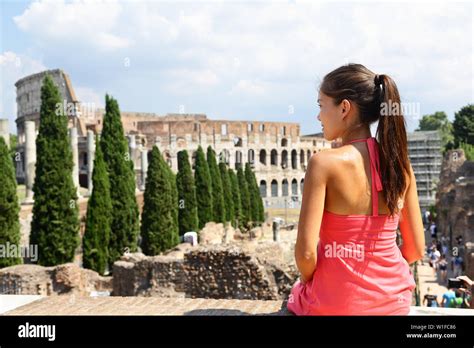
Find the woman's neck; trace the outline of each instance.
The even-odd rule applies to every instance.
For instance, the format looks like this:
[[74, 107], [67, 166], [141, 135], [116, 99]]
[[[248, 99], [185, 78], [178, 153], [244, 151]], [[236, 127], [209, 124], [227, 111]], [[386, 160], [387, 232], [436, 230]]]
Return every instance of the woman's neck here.
[[341, 136], [342, 140], [342, 145], [347, 145], [350, 141], [358, 139], [365, 139], [371, 137], [370, 128], [367, 126], [362, 125], [358, 125], [353, 129], [348, 131], [344, 134]]

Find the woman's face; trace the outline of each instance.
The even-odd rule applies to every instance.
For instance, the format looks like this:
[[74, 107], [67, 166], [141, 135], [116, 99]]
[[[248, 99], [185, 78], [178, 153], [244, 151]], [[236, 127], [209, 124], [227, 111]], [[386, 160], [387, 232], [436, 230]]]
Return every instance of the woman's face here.
[[321, 122], [324, 138], [331, 141], [338, 138], [342, 133], [343, 129], [343, 124], [341, 114], [341, 105], [335, 105], [333, 98], [326, 95], [320, 91], [318, 97], [318, 102], [320, 110], [319, 114], [317, 118]]

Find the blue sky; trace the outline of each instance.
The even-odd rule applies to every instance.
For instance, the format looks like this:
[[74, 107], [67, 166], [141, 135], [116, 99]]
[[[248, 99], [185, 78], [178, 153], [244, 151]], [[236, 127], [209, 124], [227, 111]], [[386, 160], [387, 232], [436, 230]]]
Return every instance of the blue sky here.
[[212, 119], [285, 121], [300, 123], [302, 134], [320, 132], [320, 123], [315, 119], [318, 112], [316, 101], [318, 84], [327, 72], [347, 62], [362, 63], [375, 72], [391, 75], [397, 83], [403, 100], [409, 111], [405, 118], [410, 132], [417, 127], [419, 116], [444, 110], [450, 119], [454, 119], [454, 112], [473, 100], [473, 6], [471, 2], [398, 2], [394, 3], [358, 2], [304, 2], [300, 1], [244, 2], [80, 1], [10, 1], [0, 2], [0, 118], [9, 118], [11, 131], [16, 133], [14, 122], [16, 112], [14, 83], [20, 78], [45, 69], [62, 68], [69, 74], [80, 101], [101, 106], [106, 92], [116, 96], [122, 110], [152, 112], [163, 114], [174, 112], [205, 113]]

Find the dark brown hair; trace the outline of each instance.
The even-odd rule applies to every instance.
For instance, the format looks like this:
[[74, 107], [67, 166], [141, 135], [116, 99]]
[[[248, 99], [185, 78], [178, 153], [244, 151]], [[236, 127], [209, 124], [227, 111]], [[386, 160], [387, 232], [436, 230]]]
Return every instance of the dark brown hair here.
[[399, 212], [398, 199], [402, 196], [407, 184], [405, 173], [410, 173], [407, 146], [406, 124], [402, 112], [399, 93], [395, 82], [387, 75], [377, 75], [361, 64], [347, 64], [336, 69], [325, 76], [320, 87], [320, 91], [332, 98], [337, 106], [345, 99], [357, 104], [359, 110], [360, 122], [369, 125], [379, 120], [375, 137], [378, 141], [380, 152], [380, 164], [383, 192], [391, 216]]

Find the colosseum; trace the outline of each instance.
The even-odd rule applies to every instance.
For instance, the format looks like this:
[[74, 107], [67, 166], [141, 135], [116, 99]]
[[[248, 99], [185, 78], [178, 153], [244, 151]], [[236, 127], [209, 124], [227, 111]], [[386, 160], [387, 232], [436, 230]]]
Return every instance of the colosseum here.
[[[199, 144], [205, 150], [209, 145], [213, 147], [220, 161], [224, 161], [231, 168], [235, 169], [248, 162], [254, 170], [260, 187], [261, 195], [266, 207], [298, 206], [301, 201], [305, 171], [309, 160], [312, 154], [337, 145], [325, 140], [321, 134], [301, 135], [299, 123], [282, 122], [219, 120], [211, 120], [204, 114], [172, 114], [160, 115], [152, 113], [134, 112], [121, 112], [125, 134], [128, 138], [130, 155], [135, 167], [137, 186], [137, 190], [144, 190], [148, 161], [148, 154], [153, 145], [157, 145], [173, 171], [177, 172], [177, 153], [185, 148], [193, 159]], [[93, 163], [95, 134], [100, 134], [104, 110], [81, 102], [77, 99], [69, 76], [62, 70], [56, 69], [38, 73], [23, 78], [16, 82], [17, 100], [17, 126], [19, 159], [16, 170], [18, 182], [26, 184], [26, 202], [31, 201], [32, 195], [31, 188], [34, 181], [34, 167], [36, 158], [35, 141], [39, 126], [40, 96], [41, 85], [45, 74], [50, 74], [61, 92], [64, 103], [64, 113], [68, 117], [74, 165], [73, 175], [76, 185], [88, 189], [89, 194], [92, 188], [91, 178]]]

